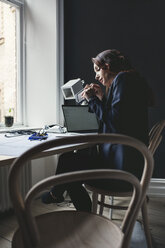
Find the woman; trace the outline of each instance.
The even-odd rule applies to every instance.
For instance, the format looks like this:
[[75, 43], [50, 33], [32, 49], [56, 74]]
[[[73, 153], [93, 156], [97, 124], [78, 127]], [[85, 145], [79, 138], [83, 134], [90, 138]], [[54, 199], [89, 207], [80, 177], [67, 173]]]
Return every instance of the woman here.
[[[104, 86], [105, 91], [103, 92], [102, 87], [98, 84], [94, 84], [86, 85], [82, 94], [83, 97], [88, 101], [89, 111], [94, 112], [100, 122], [99, 133], [118, 133], [128, 135], [136, 138], [148, 145], [148, 114], [147, 109], [149, 101], [149, 89], [147, 83], [131, 65], [128, 59], [120, 52], [114, 49], [101, 52], [96, 57], [92, 59], [96, 76], [95, 78]], [[104, 144], [99, 146], [99, 152], [98, 154], [85, 151], [81, 151], [77, 153], [69, 153], [60, 156], [56, 174], [78, 170], [100, 168], [107, 168], [125, 170], [130, 172], [140, 178], [143, 166], [143, 159], [139, 153], [132, 148], [126, 146], [113, 144]], [[51, 191], [43, 195], [42, 200], [45, 203], [58, 202], [63, 200], [63, 194], [65, 190], [67, 190], [76, 209], [86, 211], [91, 211], [91, 201], [87, 192], [81, 183], [76, 183], [76, 186], [72, 184], [58, 187], [53, 187]], [[99, 188], [111, 188], [127, 190], [130, 186], [126, 185], [122, 185], [113, 181], [95, 181], [95, 185], [98, 185]]]

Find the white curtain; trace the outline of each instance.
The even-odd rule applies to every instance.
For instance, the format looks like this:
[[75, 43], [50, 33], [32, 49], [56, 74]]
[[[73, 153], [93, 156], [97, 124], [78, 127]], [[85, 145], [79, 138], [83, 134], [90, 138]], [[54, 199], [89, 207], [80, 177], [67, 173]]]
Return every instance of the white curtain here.
[[25, 0], [25, 18], [26, 36], [25, 40], [26, 54], [26, 111], [26, 121], [29, 126], [40, 126], [54, 124], [61, 124], [61, 110], [62, 96], [60, 87], [63, 83], [63, 0]]

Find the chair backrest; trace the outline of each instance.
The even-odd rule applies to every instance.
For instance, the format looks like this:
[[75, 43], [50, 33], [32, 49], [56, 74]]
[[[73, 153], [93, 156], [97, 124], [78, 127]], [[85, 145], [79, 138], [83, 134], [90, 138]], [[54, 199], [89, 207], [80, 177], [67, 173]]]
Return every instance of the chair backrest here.
[[[9, 175], [9, 189], [12, 202], [19, 224], [25, 244], [29, 247], [37, 246], [39, 242], [39, 235], [35, 220], [36, 219], [32, 216], [31, 207], [31, 203], [34, 196], [49, 186], [62, 184], [80, 180], [85, 180], [103, 178], [117, 178], [125, 181], [129, 181], [134, 187], [132, 199], [127, 210], [121, 226], [121, 229], [124, 235], [123, 243], [122, 247], [126, 247], [130, 239], [134, 224], [138, 213], [146, 193], [147, 188], [153, 171], [153, 158], [151, 153], [143, 143], [133, 138], [124, 135], [110, 134], [100, 134], [98, 135], [83, 135], [63, 138], [46, 141], [28, 150], [13, 162]], [[21, 167], [28, 161], [32, 159], [45, 150], [50, 149], [54, 149], [54, 153], [70, 151], [74, 149], [75, 151], [75, 143], [80, 149], [80, 144], [84, 148], [95, 144], [99, 144], [101, 143], [110, 143], [127, 145], [135, 148], [141, 152], [144, 158], [144, 163], [143, 178], [140, 183], [137, 178], [130, 174], [119, 170], [96, 170], [67, 173], [50, 177], [41, 181], [32, 187], [27, 194], [24, 201], [19, 188], [19, 176]]]
[[160, 120], [162, 121], [157, 122], [151, 129], [149, 133], [149, 147], [148, 145], [149, 150], [153, 153], [151, 154], [154, 154], [160, 143], [162, 139], [162, 135], [161, 135], [163, 130], [165, 126], [165, 120]]

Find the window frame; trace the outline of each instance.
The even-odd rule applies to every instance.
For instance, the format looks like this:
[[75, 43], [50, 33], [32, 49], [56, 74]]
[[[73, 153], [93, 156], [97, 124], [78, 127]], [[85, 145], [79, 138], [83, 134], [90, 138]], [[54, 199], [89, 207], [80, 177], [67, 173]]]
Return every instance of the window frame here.
[[20, 126], [25, 125], [26, 121], [25, 108], [26, 99], [25, 88], [25, 41], [24, 43], [25, 37], [25, 30], [24, 11], [24, 0], [1, 0], [1, 2], [3, 2], [19, 9], [19, 14], [17, 17], [18, 22], [19, 20], [17, 27], [18, 38], [17, 41], [17, 47], [19, 48], [17, 52], [17, 65], [18, 63], [17, 70], [17, 100], [16, 98], [17, 104], [17, 115], [18, 121], [12, 126]]

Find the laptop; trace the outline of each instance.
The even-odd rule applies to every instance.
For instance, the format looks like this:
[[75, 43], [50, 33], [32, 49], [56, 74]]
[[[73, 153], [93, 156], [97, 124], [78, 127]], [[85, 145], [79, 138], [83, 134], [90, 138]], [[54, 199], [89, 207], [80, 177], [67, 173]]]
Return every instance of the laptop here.
[[88, 110], [88, 105], [62, 105], [62, 108], [64, 117], [65, 125], [67, 129], [67, 132], [87, 133], [97, 133], [98, 131], [98, 121], [96, 116], [94, 113], [90, 113]]

